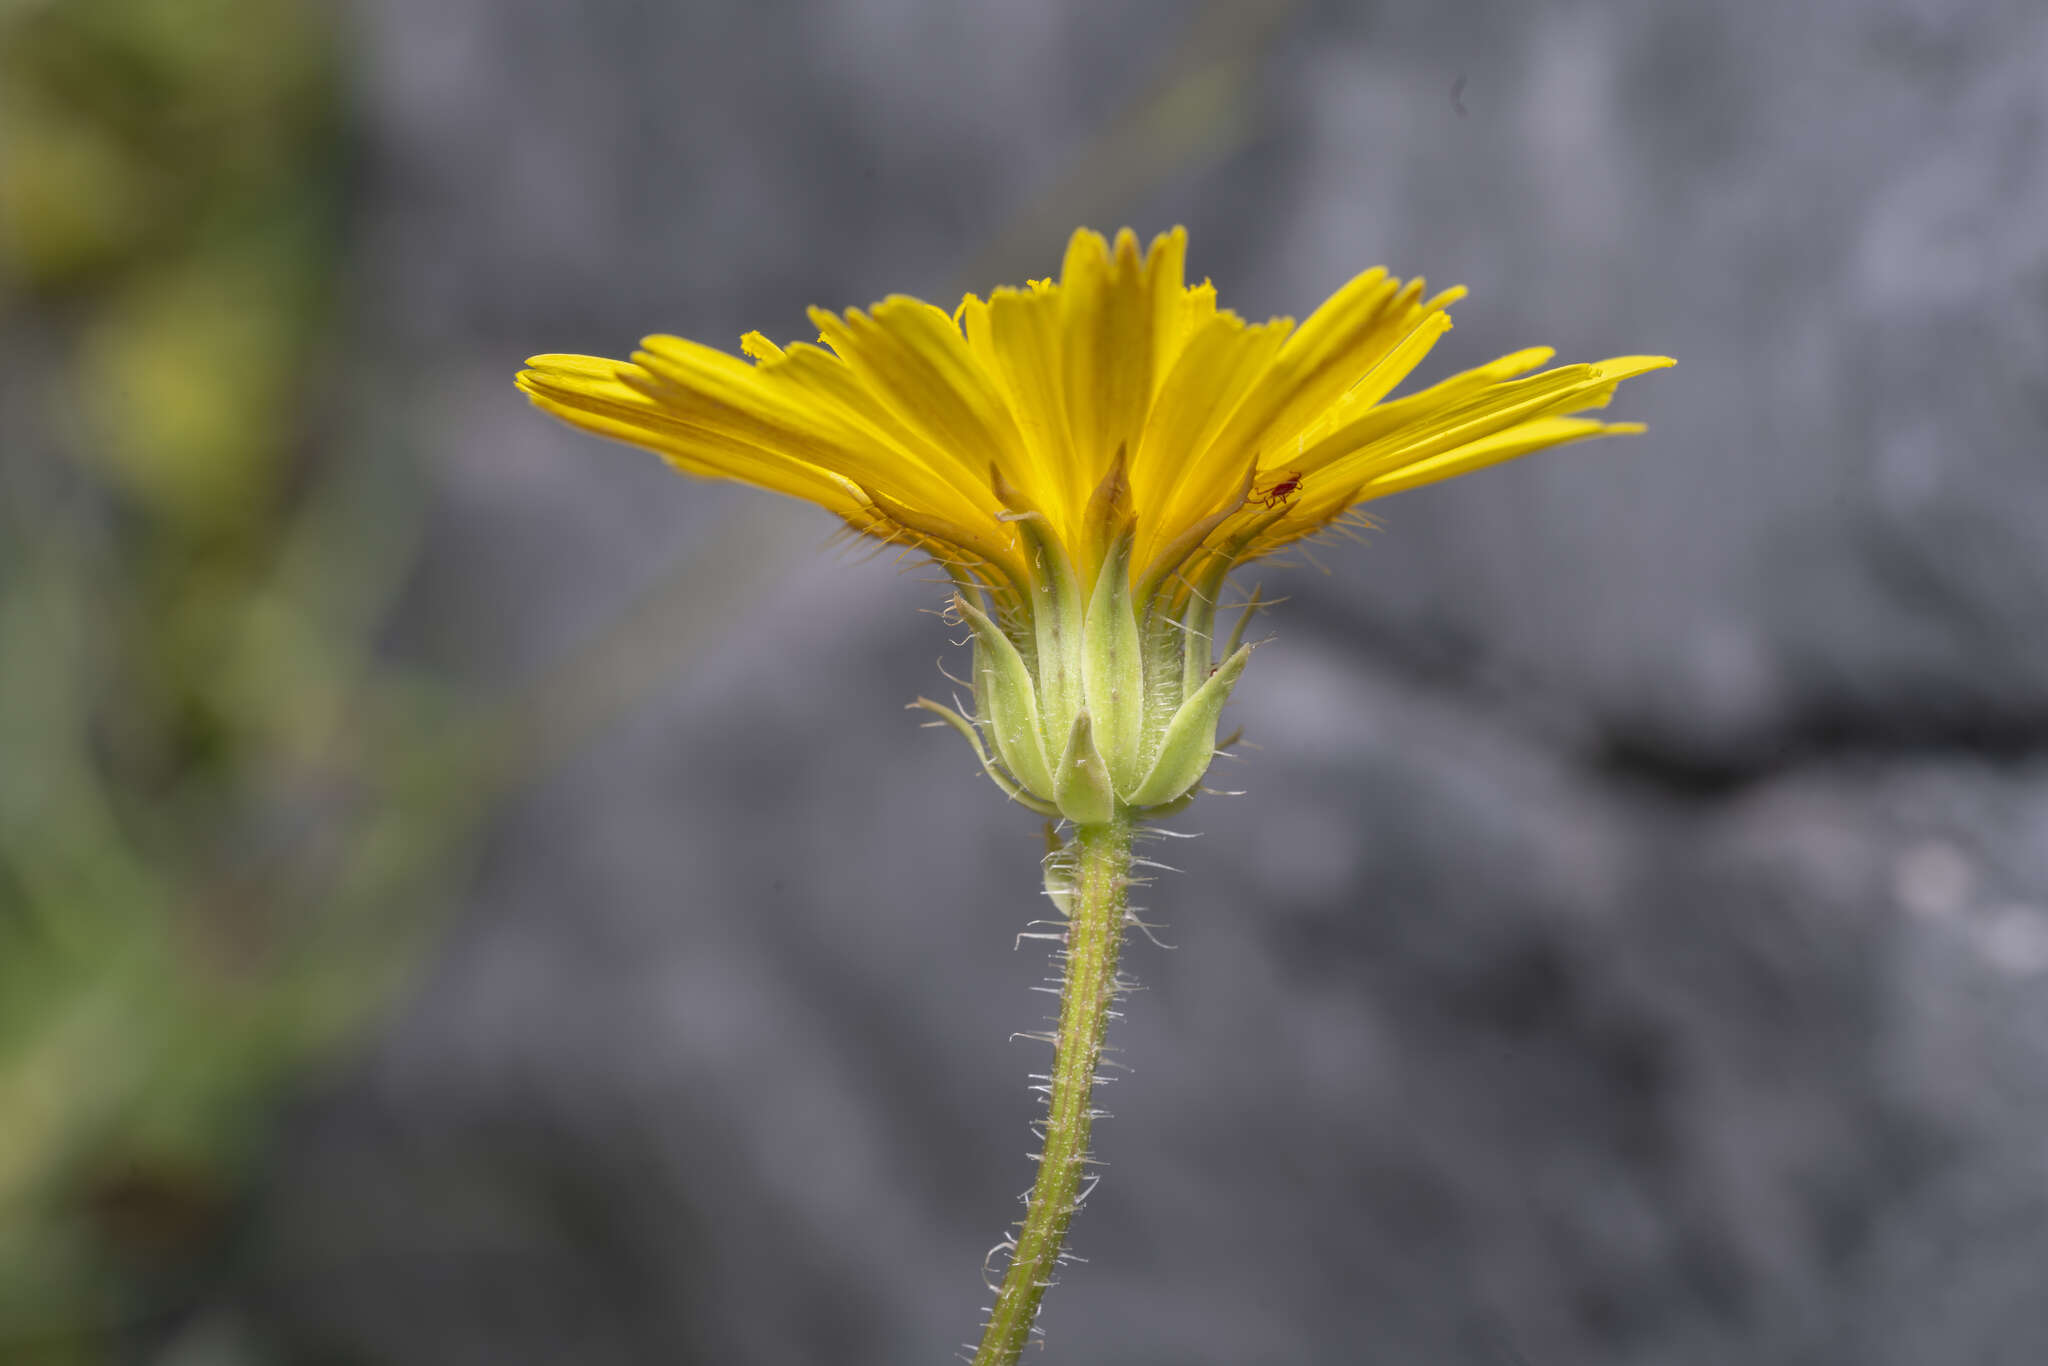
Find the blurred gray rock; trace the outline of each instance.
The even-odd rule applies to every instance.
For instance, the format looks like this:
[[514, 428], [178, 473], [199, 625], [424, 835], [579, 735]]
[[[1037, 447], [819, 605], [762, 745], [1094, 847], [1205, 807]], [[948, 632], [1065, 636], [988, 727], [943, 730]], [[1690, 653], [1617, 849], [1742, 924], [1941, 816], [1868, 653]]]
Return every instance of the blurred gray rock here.
[[[1150, 900], [1172, 952], [1139, 942], [1102, 1186], [1076, 1228], [1080, 1265], [1048, 1301], [1049, 1359], [1081, 1363], [1411, 1362], [1562, 1366], [2028, 1363], [2048, 1357], [2048, 766], [2046, 762], [2048, 526], [2048, 17], [2036, 5], [1814, 5], [1771, 11], [1616, 4], [1310, 7], [1274, 35], [1247, 144], [1100, 218], [1190, 225], [1195, 263], [1242, 312], [1300, 311], [1371, 262], [1474, 286], [1434, 373], [1539, 341], [1575, 359], [1654, 349], [1681, 359], [1617, 403], [1652, 435], [1575, 448], [1378, 507], [1387, 529], [1264, 582], [1291, 595], [1240, 694], [1245, 798], [1197, 805]], [[940, 687], [934, 589], [848, 551], [808, 551], [802, 515], [782, 568], [707, 573], [703, 591], [745, 606], [737, 625], [675, 642], [674, 681], [506, 817], [459, 929], [391, 1029], [293, 1128], [259, 1219], [263, 1269], [244, 1299], [283, 1359], [327, 1363], [944, 1361], [986, 1302], [974, 1271], [1030, 1177], [1026, 1125], [1043, 955], [1010, 939], [1035, 912], [1036, 822], [1002, 806], [951, 735], [919, 733], [901, 704]], [[525, 676], [585, 636], [756, 496], [686, 482], [528, 416], [506, 382], [528, 351], [620, 351], [642, 332], [802, 335], [801, 306], [942, 289], [1164, 64], [1183, 13], [1158, 5], [679, 7], [416, 0], [365, 6], [364, 332], [409, 379], [394, 391], [439, 484], [441, 533], [398, 647], [481, 681]]]
[[[1366, 254], [1473, 286], [1447, 350], [1466, 363], [1539, 341], [1574, 359], [1649, 350], [1678, 356], [1681, 368], [1625, 390], [1615, 411], [1651, 423], [1649, 438], [1586, 446], [1384, 505], [1387, 531], [1364, 557], [1345, 555], [1321, 624], [1360, 625], [1461, 653], [1584, 716], [1586, 724], [1688, 762], [1754, 763], [1803, 738], [2037, 743], [2048, 730], [2048, 541], [2037, 530], [2048, 518], [2048, 233], [2048, 17], [2032, 4], [1812, 4], [1766, 18], [1735, 6], [1397, 7], [1301, 52], [1273, 136], [1277, 234], [1260, 245], [1272, 291], [1298, 300]], [[1465, 118], [1439, 91], [1455, 79]]]

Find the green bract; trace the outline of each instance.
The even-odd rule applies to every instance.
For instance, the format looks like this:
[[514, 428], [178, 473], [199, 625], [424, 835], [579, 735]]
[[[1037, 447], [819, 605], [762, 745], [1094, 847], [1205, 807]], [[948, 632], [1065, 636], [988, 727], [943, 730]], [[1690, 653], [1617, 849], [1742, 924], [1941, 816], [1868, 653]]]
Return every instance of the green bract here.
[[[989, 776], [1016, 800], [1036, 811], [1086, 825], [1175, 811], [1193, 796], [1214, 755], [1220, 715], [1252, 652], [1235, 631], [1218, 666], [1213, 631], [1222, 572], [1166, 583], [1132, 584], [1131, 550], [1137, 537], [1113, 477], [1101, 504], [1102, 552], [1092, 583], [1083, 585], [1064, 549], [1027, 512], [1016, 518], [1033, 560], [1031, 610], [995, 611], [971, 582], [961, 582], [950, 607], [973, 633], [973, 716], [921, 697], [913, 706], [936, 713], [969, 739]], [[1244, 612], [1246, 621], [1261, 605], [1255, 593]]]

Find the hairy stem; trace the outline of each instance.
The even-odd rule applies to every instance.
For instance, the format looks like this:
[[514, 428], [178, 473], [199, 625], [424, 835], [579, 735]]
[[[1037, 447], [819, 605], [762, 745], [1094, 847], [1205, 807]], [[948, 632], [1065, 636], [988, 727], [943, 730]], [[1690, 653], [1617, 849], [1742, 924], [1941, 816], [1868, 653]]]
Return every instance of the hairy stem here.
[[1108, 1021], [1117, 992], [1117, 965], [1125, 918], [1131, 839], [1131, 825], [1121, 815], [1108, 822], [1080, 827], [1064, 855], [1072, 862], [1064, 871], [1069, 886], [1063, 955], [1065, 968], [1039, 1170], [1000, 1290], [972, 1366], [1012, 1366], [1028, 1342], [1041, 1300], [1052, 1279], [1084, 1184], [1093, 1111], [1091, 1101]]

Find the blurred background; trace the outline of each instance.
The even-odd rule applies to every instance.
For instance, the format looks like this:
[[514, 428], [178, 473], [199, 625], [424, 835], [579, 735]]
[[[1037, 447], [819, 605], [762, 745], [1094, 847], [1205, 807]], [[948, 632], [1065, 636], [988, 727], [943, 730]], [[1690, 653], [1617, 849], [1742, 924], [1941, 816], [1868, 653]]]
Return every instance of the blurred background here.
[[530, 352], [625, 353], [642, 332], [805, 337], [804, 306], [957, 292], [1052, 272], [1073, 225], [1190, 228], [1192, 269], [1243, 314], [1302, 313], [1367, 264], [1473, 288], [1424, 379], [1536, 342], [1576, 359], [1655, 350], [1681, 368], [1628, 386], [1613, 412], [1652, 428], [1375, 505], [1383, 530], [1259, 581], [1288, 599], [1232, 710], [1251, 744], [1150, 894], [1169, 952], [1137, 940], [1101, 1184], [1043, 1320], [1057, 1362], [1574, 1366], [2036, 1363], [2048, 1355], [2048, 12], [2032, 0], [1825, 0], [1773, 9], [1622, 1], [689, 4], [641, 0], [7, 0], [0, 4], [0, 1361], [16, 1364], [908, 1363], [947, 1360], [987, 1301], [976, 1270], [1028, 1183], [1038, 979], [1037, 825], [902, 710], [952, 651], [926, 577], [835, 544], [823, 513], [693, 481], [532, 414], [509, 381]]

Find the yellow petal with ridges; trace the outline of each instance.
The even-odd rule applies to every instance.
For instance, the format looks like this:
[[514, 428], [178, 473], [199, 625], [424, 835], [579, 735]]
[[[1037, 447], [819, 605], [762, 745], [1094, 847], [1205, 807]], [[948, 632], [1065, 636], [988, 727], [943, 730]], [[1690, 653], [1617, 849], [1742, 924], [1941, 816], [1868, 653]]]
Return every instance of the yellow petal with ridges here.
[[[592, 432], [650, 447], [687, 473], [740, 480], [821, 504], [867, 535], [921, 546], [992, 593], [997, 610], [1029, 614], [1050, 600], [1039, 582], [1058, 560], [1066, 580], [1087, 584], [1107, 542], [1089, 510], [1120, 451], [1127, 460], [1115, 512], [1136, 525], [1131, 575], [1185, 610], [1192, 575], [1217, 584], [1228, 567], [1319, 531], [1356, 504], [1562, 442], [1632, 430], [1574, 415], [1604, 406], [1621, 380], [1670, 363], [1662, 357], [1629, 357], [1538, 372], [1553, 353], [1533, 347], [1390, 400], [1451, 324], [1445, 309], [1463, 295], [1369, 269], [1350, 280], [1297, 326], [1282, 317], [1255, 326], [1217, 308], [1213, 286], [1185, 282], [1185, 233], [1175, 228], [1141, 250], [1135, 233], [1074, 233], [1057, 279], [965, 298], [953, 314], [901, 295], [846, 313], [812, 312], [825, 346], [744, 336], [739, 357], [675, 337], [650, 336], [630, 363], [569, 356], [537, 357], [519, 383], [538, 406]], [[1028, 537], [1015, 518], [1033, 516]]]
[[1292, 325], [1285, 319], [1249, 326], [1234, 314], [1219, 313], [1208, 319], [1184, 347], [1155, 404], [1155, 415], [1146, 430], [1130, 466], [1133, 500], [1139, 515], [1137, 564], [1144, 567], [1181, 528], [1199, 521], [1237, 492], [1248, 458], [1216, 440], [1285, 342]]
[[1070, 509], [1081, 507], [1093, 485], [1092, 471], [1084, 467], [1071, 440], [1064, 377], [1060, 301], [1057, 294], [1004, 289], [996, 291], [983, 309], [970, 309], [963, 319], [972, 348], [1001, 385], [1031, 460], [1031, 482], [1024, 486], [1042, 490], [1040, 506], [1048, 508], [1065, 533], [1069, 531]]

